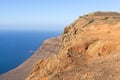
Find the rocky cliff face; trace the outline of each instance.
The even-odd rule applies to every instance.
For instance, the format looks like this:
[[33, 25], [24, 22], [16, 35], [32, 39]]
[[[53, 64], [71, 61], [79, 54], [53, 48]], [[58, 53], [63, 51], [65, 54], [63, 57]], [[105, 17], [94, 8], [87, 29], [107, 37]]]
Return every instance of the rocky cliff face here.
[[70, 25], [66, 27], [62, 36], [62, 44], [58, 54], [46, 59], [40, 60], [37, 62], [34, 68], [26, 80], [120, 80], [120, 13], [112, 12], [94, 12], [96, 13], [92, 13], [82, 16], [81, 16], [74, 22]]
[[35, 62], [39, 60], [47, 58], [53, 56], [53, 55], [58, 53], [60, 45], [61, 45], [61, 37], [60, 36], [58, 37], [49, 39], [44, 41], [41, 47], [34, 53], [32, 57], [31, 57], [26, 61], [22, 64], [16, 68], [4, 74], [0, 75], [0, 80], [25, 80], [25, 77], [26, 79], [28, 75], [34, 66]]

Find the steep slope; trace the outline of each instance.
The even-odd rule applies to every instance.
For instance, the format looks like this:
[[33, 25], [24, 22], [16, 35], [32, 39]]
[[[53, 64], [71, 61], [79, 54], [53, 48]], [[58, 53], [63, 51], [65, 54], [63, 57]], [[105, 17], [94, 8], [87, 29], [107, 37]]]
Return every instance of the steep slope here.
[[4, 74], [0, 75], [0, 80], [25, 80], [25, 79], [28, 75], [30, 71], [31, 71], [34, 66], [34, 64], [37, 60], [42, 59], [44, 59], [52, 56], [53, 55], [58, 53], [60, 44], [61, 44], [61, 37], [60, 36], [58, 37], [49, 39], [44, 41], [41, 47], [34, 53], [32, 57], [31, 57], [26, 61], [22, 64], [16, 68]]
[[66, 27], [62, 36], [62, 44], [60, 49], [59, 54], [55, 55], [52, 57], [46, 59], [40, 60], [37, 62], [34, 68], [26, 80], [120, 80], [120, 34], [120, 13], [112, 12], [94, 12], [96, 13], [92, 13], [82, 16], [80, 16], [77, 20], [67, 27]]

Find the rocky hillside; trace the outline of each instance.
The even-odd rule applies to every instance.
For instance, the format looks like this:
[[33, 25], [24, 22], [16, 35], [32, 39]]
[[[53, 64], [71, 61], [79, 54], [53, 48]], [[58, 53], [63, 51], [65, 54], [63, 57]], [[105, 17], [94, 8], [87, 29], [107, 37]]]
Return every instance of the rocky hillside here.
[[31, 57], [26, 61], [22, 64], [16, 68], [4, 74], [0, 75], [0, 80], [25, 80], [25, 77], [26, 79], [28, 75], [34, 66], [35, 62], [40, 59], [43, 59], [53, 56], [53, 55], [58, 53], [61, 42], [61, 37], [60, 36], [58, 37], [49, 39], [44, 41], [41, 47], [34, 53], [32, 57]]
[[46, 59], [40, 60], [37, 62], [34, 68], [26, 80], [120, 80], [120, 13], [112, 12], [94, 12], [80, 17], [70, 25], [66, 27], [62, 36], [62, 43], [58, 54]]

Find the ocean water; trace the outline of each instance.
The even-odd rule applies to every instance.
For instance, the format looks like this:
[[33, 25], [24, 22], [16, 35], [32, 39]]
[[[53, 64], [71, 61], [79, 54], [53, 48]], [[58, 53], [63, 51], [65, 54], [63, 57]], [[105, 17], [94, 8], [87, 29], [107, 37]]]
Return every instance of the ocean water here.
[[60, 31], [1, 31], [0, 34], [0, 74], [4, 73], [18, 66], [31, 56], [40, 46], [45, 39], [46, 39], [60, 35], [61, 35], [62, 32]]

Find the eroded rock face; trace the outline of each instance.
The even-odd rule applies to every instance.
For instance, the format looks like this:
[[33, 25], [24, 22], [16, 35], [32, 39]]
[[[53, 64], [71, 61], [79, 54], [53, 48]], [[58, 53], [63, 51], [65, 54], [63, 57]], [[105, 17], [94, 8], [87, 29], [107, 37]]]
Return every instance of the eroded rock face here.
[[66, 27], [62, 36], [62, 44], [58, 55], [54, 55], [53, 57], [41, 60], [37, 62], [34, 68], [27, 79], [25, 80], [120, 80], [120, 34], [120, 13], [112, 12], [96, 12], [90, 14], [79, 17], [77, 20], [67, 27]]
[[61, 45], [61, 37], [59, 36], [60, 37], [53, 38], [46, 40], [43, 42], [41, 47], [34, 53], [32, 57], [31, 57], [22, 64], [16, 68], [8, 72], [1, 75], [0, 76], [0, 80], [25, 80], [25, 77], [26, 79], [28, 75], [33, 68], [36, 61], [47, 58], [53, 56], [53, 55], [58, 53], [60, 45]]

